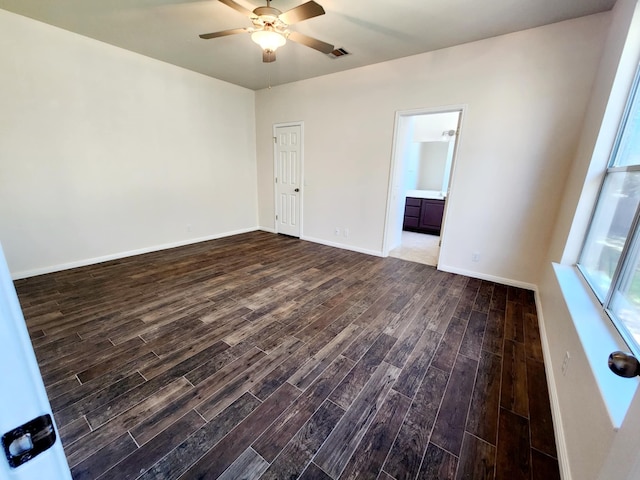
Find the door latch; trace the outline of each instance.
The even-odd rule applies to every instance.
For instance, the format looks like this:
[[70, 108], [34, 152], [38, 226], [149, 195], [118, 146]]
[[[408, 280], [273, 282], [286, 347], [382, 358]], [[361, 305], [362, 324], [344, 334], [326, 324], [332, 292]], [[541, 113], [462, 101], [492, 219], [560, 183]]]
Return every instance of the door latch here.
[[49, 414], [45, 414], [34, 419], [6, 433], [2, 437], [2, 444], [4, 452], [9, 464], [12, 468], [16, 468], [21, 465], [32, 459], [52, 446], [56, 440], [56, 435], [51, 416]]

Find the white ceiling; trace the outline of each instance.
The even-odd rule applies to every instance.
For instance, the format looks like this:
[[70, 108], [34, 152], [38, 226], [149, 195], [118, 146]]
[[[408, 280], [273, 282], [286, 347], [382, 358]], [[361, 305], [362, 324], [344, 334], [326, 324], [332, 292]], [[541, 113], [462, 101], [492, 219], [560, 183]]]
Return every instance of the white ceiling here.
[[[202, 40], [197, 35], [221, 30], [251, 26], [250, 19], [216, 0], [0, 0], [0, 7], [86, 36], [254, 90], [443, 48], [604, 11], [611, 9], [616, 0], [377, 0], [317, 0], [328, 13], [291, 26], [295, 30], [345, 49], [352, 54], [335, 60], [317, 51], [290, 41], [277, 51], [277, 61], [270, 64], [262, 63], [261, 49], [245, 34]], [[306, 0], [274, 0], [271, 6], [285, 12]], [[257, 0], [235, 0], [249, 10], [267, 3]]]

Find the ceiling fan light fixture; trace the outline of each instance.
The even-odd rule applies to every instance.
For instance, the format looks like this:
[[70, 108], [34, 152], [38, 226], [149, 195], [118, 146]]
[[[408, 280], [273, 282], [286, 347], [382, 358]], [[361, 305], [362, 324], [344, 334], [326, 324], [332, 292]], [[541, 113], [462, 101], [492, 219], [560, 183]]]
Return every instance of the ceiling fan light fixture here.
[[338, 56], [337, 52], [343, 55], [347, 52], [341, 52], [332, 45], [296, 31], [288, 30], [289, 25], [325, 14], [324, 8], [313, 0], [309, 0], [284, 12], [270, 6], [271, 0], [266, 0], [267, 5], [258, 7], [251, 11], [239, 4], [234, 0], [218, 0], [222, 3], [247, 16], [251, 21], [254, 27], [231, 29], [198, 35], [203, 39], [210, 39], [247, 32], [251, 33], [252, 41], [259, 45], [263, 51], [263, 63], [273, 63], [276, 59], [276, 50], [286, 44], [288, 40], [316, 50], [325, 54], [333, 53]]
[[264, 29], [251, 33], [251, 39], [261, 47], [265, 51], [270, 51], [274, 52], [279, 47], [283, 46], [286, 42], [285, 37], [281, 34], [273, 30], [268, 29]]

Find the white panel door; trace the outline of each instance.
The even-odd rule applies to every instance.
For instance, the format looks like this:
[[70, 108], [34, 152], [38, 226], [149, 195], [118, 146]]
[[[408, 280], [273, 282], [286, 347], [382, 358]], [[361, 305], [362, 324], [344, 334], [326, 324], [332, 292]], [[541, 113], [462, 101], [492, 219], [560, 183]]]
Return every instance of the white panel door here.
[[0, 245], [0, 435], [2, 444], [0, 448], [0, 479], [25, 480], [29, 479], [50, 480], [72, 479], [53, 420], [51, 409], [32, 347], [23, 316], [2, 250]]
[[276, 175], [275, 181], [276, 199], [276, 229], [278, 233], [299, 237], [301, 233], [300, 223], [301, 219], [301, 170], [302, 164], [301, 125], [292, 126], [278, 126], [275, 130], [276, 145], [275, 149]]

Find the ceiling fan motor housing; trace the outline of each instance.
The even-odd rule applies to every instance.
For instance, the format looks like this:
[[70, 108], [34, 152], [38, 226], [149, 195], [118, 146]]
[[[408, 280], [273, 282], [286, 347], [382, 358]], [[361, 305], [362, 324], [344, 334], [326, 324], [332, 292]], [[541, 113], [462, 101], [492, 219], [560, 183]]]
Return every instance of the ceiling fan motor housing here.
[[277, 21], [279, 16], [282, 12], [276, 8], [265, 6], [261, 6], [254, 9], [253, 13], [258, 17], [266, 24], [273, 24]]

